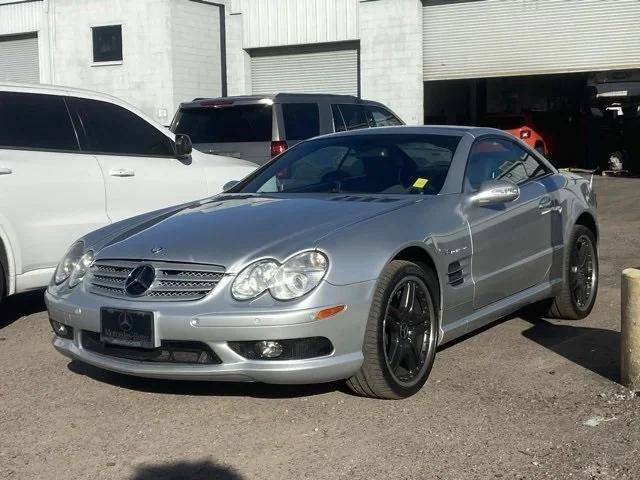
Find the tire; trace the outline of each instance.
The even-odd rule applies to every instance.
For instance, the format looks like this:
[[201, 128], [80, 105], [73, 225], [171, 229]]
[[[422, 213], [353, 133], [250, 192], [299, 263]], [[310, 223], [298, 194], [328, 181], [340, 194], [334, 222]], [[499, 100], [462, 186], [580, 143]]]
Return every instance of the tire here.
[[[407, 261], [393, 260], [383, 271], [378, 281], [366, 327], [363, 348], [364, 361], [359, 371], [346, 381], [349, 388], [357, 394], [363, 396], [386, 399], [399, 399], [408, 397], [418, 392], [426, 381], [432, 368], [436, 352], [438, 332], [439, 291], [437, 278], [429, 267]], [[404, 301], [411, 296], [413, 300], [411, 309], [402, 306]]]
[[536, 143], [534, 148], [536, 151], [544, 156], [546, 156], [546, 149], [544, 143], [539, 141], [539, 142]]
[[[572, 320], [582, 319], [589, 315], [595, 303], [599, 280], [599, 266], [595, 235], [591, 230], [582, 225], [575, 225], [572, 231], [568, 245], [570, 250], [564, 254], [563, 272], [564, 280], [562, 289], [557, 296], [550, 301], [547, 316], [553, 318]], [[584, 241], [589, 242], [591, 250], [592, 278], [590, 285], [590, 293], [587, 301], [579, 302], [574, 281], [580, 274], [574, 272], [578, 258], [578, 249], [585, 248]]]

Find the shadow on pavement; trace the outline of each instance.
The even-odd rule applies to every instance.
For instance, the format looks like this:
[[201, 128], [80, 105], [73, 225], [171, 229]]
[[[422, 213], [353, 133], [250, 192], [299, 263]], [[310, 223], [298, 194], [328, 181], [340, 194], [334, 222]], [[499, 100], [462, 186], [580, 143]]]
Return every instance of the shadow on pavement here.
[[348, 392], [346, 388], [342, 382], [304, 385], [277, 385], [258, 383], [246, 383], [170, 380], [144, 378], [121, 374], [100, 369], [73, 359], [68, 365], [69, 370], [75, 373], [87, 376], [94, 380], [118, 387], [150, 393], [182, 395], [225, 396], [246, 396], [269, 399], [309, 397], [337, 391]]
[[545, 320], [523, 316], [524, 319], [532, 323], [532, 327], [522, 332], [523, 336], [531, 340], [576, 364], [614, 382], [619, 382], [620, 333], [616, 331], [595, 328], [554, 324]]
[[206, 460], [205, 461], [185, 462], [180, 462], [171, 464], [151, 465], [146, 465], [138, 466], [131, 480], [235, 480], [242, 480], [243, 477], [230, 468], [214, 464], [213, 462]]
[[3, 300], [0, 306], [0, 329], [5, 328], [17, 320], [23, 317], [46, 310], [44, 299], [44, 290], [36, 290], [11, 296]]

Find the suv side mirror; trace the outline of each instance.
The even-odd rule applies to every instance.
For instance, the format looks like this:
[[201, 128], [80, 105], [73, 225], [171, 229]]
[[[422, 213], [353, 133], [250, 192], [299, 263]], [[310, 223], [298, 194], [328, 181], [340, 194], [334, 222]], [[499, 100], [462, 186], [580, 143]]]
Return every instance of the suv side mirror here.
[[473, 194], [471, 198], [472, 203], [476, 205], [488, 205], [506, 203], [514, 201], [520, 196], [520, 188], [515, 184], [505, 180], [489, 180], [482, 183], [478, 191]]
[[175, 138], [174, 149], [175, 154], [178, 159], [182, 159], [189, 156], [192, 152], [193, 149], [191, 140], [188, 135], [180, 134], [176, 134]]

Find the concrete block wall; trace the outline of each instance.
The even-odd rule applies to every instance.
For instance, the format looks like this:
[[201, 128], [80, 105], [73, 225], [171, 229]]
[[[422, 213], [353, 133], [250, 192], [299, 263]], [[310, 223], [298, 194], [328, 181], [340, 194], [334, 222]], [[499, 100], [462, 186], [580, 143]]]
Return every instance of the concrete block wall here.
[[[56, 84], [85, 88], [115, 95], [134, 105], [163, 124], [170, 121], [174, 109], [171, 47], [170, 2], [166, 0], [111, 0], [107, 2], [92, 0], [57, 0], [53, 5], [53, 20], [55, 27], [52, 49], [53, 63], [53, 78]], [[92, 56], [92, 26], [122, 24], [123, 60], [121, 64], [109, 65], [94, 65]]]
[[171, 0], [171, 42], [173, 81], [173, 106], [175, 110], [180, 102], [189, 101], [196, 97], [213, 96], [220, 96], [222, 92], [220, 29], [220, 10], [218, 6], [205, 3], [198, 3], [188, 0]]
[[359, 15], [359, 30], [361, 54], [361, 94], [363, 98], [379, 101], [387, 105], [393, 110], [408, 124], [423, 124], [423, 101], [424, 97], [423, 84], [422, 5], [421, 0], [365, 0], [360, 2]]

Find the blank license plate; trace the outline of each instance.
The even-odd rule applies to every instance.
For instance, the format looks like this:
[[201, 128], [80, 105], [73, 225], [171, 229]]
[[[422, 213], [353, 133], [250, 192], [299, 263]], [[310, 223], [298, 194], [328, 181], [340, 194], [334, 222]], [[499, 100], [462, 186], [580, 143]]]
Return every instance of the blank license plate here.
[[154, 335], [154, 317], [153, 312], [137, 311], [108, 308], [101, 308], [101, 333], [100, 338], [102, 342], [124, 346], [144, 348], [155, 348]]

